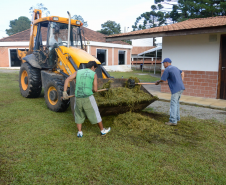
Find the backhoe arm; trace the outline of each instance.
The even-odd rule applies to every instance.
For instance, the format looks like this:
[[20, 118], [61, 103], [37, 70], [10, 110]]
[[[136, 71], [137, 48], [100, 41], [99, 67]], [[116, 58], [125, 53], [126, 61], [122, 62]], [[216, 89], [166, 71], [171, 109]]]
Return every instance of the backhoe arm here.
[[29, 46], [29, 50], [27, 51], [22, 51], [18, 49], [17, 50], [17, 55], [20, 60], [22, 60], [22, 63], [27, 62], [24, 60], [21, 59], [26, 56], [26, 55], [31, 53], [33, 52], [34, 44], [34, 38], [36, 37], [37, 31], [37, 25], [34, 25], [34, 20], [38, 19], [42, 17], [42, 11], [37, 9], [36, 8], [33, 12], [33, 14], [31, 22], [30, 35]]

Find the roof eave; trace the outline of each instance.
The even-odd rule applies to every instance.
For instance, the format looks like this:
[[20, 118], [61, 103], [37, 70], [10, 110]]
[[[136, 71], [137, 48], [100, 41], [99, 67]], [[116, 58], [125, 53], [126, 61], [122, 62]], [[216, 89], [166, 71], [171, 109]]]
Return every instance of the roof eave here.
[[175, 36], [193, 35], [202, 34], [215, 33], [226, 32], [226, 25], [222, 26], [213, 27], [201, 28], [191, 29], [181, 30], [167, 31], [163, 32], [147, 33], [136, 34], [132, 35], [133, 34], [127, 35], [118, 36], [106, 38], [106, 41], [112, 41], [125, 40], [136, 39], [151, 38], [158, 37]]

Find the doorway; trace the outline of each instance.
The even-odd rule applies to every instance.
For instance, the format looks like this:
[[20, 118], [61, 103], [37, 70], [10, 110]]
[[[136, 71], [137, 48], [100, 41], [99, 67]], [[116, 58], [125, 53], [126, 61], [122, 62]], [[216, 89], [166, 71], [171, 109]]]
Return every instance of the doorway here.
[[218, 89], [219, 94], [219, 98], [221, 99], [225, 99], [226, 101], [226, 35], [221, 35], [221, 41], [220, 58], [219, 71], [219, 75], [220, 89]]

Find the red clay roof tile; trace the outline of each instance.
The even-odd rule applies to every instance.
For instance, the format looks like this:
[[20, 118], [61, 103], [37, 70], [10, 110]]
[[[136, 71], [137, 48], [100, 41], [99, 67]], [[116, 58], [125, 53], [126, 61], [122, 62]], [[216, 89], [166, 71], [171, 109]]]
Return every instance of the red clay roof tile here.
[[[23, 31], [7, 37], [0, 39], [0, 42], [28, 42], [30, 39], [30, 29], [28, 29]], [[105, 42], [106, 42], [106, 35], [103, 34], [92, 30], [88, 28], [83, 27], [86, 40], [88, 41]], [[47, 28], [42, 28], [42, 37], [43, 41], [46, 41], [47, 35]], [[113, 43], [118, 44], [129, 45], [128, 43], [121, 41], [111, 41], [106, 43]]]
[[145, 34], [150, 33], [163, 32], [181, 30], [187, 30], [191, 29], [204, 28], [221, 26], [225, 26], [226, 24], [226, 16], [220, 16], [216, 17], [200, 18], [191, 19], [181, 22], [169, 25], [151, 28], [148, 29], [135, 31], [126, 33], [111, 35], [106, 38], [125, 36], [130, 35], [137, 35], [147, 33]]

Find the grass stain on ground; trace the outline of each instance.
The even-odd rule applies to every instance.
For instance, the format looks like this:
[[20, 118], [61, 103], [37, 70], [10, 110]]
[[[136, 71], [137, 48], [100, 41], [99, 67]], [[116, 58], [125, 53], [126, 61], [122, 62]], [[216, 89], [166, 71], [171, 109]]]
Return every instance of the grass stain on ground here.
[[122, 133], [125, 133], [132, 136], [132, 137], [139, 138], [150, 143], [158, 143], [176, 145], [192, 146], [196, 146], [199, 142], [200, 140], [204, 139], [204, 136], [199, 132], [198, 128], [193, 126], [192, 123], [188, 122], [182, 123], [175, 127], [171, 127], [164, 125], [164, 121], [160, 120], [159, 121], [151, 117], [151, 114], [142, 112], [140, 113], [127, 112], [127, 113], [119, 115], [114, 119], [114, 124], [118, 125], [119, 126], [125, 125], [124, 129], [122, 129]]

